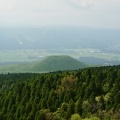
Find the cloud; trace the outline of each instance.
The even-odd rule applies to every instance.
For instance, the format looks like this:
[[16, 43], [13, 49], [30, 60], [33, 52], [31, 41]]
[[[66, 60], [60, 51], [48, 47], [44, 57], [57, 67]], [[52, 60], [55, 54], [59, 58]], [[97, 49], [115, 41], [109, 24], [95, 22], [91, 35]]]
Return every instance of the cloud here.
[[120, 11], [120, 0], [0, 0], [0, 25], [47, 25], [61, 25], [59, 24], [66, 25], [80, 25], [87, 26], [98, 26], [102, 27], [107, 26], [119, 27], [120, 29], [120, 25], [118, 21], [120, 21], [120, 15], [119, 17]]
[[[13, 1], [3, 0], [5, 1], [0, 0], [0, 11], [6, 11], [11, 9], [15, 6], [14, 5]], [[12, 2], [12, 3], [11, 4], [11, 2]]]
[[83, 9], [88, 8], [92, 5], [93, 5], [94, 1], [93, 3], [93, 0], [69, 0], [70, 5], [75, 6], [73, 7], [85, 8]]
[[54, 11], [56, 8], [56, 10], [61, 7], [62, 7], [63, 3], [62, 5], [62, 1], [65, 1], [63, 0], [56, 0], [58, 1], [54, 0], [19, 0], [21, 1], [15, 0], [0, 0], [0, 11], [5, 11], [9, 12], [8, 11], [12, 12], [17, 11], [36, 11], [34, 12], [39, 11], [45, 12]]

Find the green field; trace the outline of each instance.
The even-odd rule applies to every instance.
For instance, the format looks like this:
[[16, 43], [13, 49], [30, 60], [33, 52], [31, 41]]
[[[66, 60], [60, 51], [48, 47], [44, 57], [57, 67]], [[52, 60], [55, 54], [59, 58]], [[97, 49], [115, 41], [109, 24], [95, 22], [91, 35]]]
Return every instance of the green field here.
[[120, 61], [120, 55], [119, 53], [105, 52], [101, 51], [97, 49], [87, 48], [88, 49], [84, 49], [80, 48], [82, 49], [30, 49], [14, 50], [1, 50], [0, 53], [0, 63], [9, 62], [28, 62], [41, 60], [43, 58], [47, 56], [56, 55], [68, 55], [74, 58], [78, 58], [77, 59], [81, 57], [90, 57], [101, 58], [107, 60], [113, 61], [114, 60]]

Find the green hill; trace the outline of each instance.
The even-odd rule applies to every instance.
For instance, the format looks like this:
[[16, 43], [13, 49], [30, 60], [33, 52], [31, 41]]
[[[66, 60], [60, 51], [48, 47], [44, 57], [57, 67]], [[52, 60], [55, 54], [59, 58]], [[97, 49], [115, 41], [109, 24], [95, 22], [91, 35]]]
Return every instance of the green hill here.
[[48, 72], [62, 70], [73, 70], [81, 68], [84, 68], [88, 66], [86, 64], [75, 59], [69, 56], [63, 55], [60, 56], [51, 56], [47, 57], [44, 59], [40, 61], [30, 63], [26, 64], [13, 65], [5, 66], [1, 66], [0, 69], [1, 72]]
[[43, 60], [38, 62], [31, 65], [30, 68], [31, 70], [40, 71], [51, 71], [66, 70], [72, 70], [86, 67], [87, 65], [84, 63], [80, 62], [77, 60], [69, 56], [50, 56], [48, 57]]

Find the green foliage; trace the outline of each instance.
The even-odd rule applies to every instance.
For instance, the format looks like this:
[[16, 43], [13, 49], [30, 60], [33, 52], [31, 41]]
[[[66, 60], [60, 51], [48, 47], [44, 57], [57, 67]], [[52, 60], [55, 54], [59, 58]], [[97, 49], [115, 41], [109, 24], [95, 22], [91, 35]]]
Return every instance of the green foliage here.
[[[11, 73], [5, 74], [0, 74], [0, 120], [34, 120], [32, 119], [39, 120], [69, 120], [69, 119], [73, 120], [77, 119], [77, 120], [81, 119], [92, 120], [119, 120], [120, 118], [120, 89], [119, 91], [120, 85], [120, 78], [119, 74], [120, 66], [108, 66], [104, 67], [87, 68], [83, 69], [74, 71], [66, 71], [60, 72], [62, 71], [41, 74], [35, 73], [25, 73], [9, 74]], [[90, 117], [95, 116], [97, 117]]]
[[71, 120], [81, 120], [80, 115], [78, 114], [74, 114], [71, 116]]
[[97, 117], [92, 117], [83, 119], [81, 120], [101, 120]]
[[90, 120], [101, 120], [97, 117], [91, 117]]

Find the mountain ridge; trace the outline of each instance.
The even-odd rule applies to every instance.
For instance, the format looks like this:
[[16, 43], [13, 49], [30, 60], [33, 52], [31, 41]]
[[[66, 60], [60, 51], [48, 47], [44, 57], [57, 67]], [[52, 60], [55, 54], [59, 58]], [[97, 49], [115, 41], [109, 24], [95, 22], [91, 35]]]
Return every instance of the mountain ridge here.
[[72, 27], [67, 26], [57, 27], [58, 26], [53, 27], [48, 26], [44, 26], [42, 27], [37, 27], [39, 28], [34, 27], [28, 28], [30, 27], [12, 28], [0, 28], [0, 40], [1, 44], [0, 45], [0, 49], [38, 49], [40, 48], [45, 49], [49, 49], [58, 48], [56, 49], [65, 48], [70, 48], [68, 49], [75, 48], [81, 48], [79, 47], [85, 48], [89, 48], [108, 49], [113, 49], [118, 51], [119, 50], [120, 41], [119, 43], [120, 35], [120, 30], [118, 29], [100, 29], [90, 28]]

